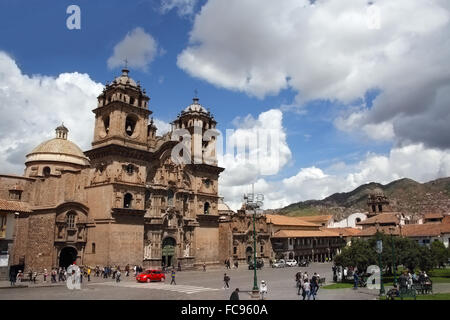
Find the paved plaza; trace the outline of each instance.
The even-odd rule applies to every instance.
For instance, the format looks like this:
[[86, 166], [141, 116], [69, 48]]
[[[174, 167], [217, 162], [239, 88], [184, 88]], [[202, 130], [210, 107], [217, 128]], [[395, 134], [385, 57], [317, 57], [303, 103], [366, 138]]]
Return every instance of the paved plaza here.
[[[241, 300], [252, 300], [250, 294], [244, 291], [250, 291], [253, 285], [253, 271], [242, 265], [237, 269], [227, 270], [223, 267], [210, 268], [205, 272], [198, 270], [176, 272], [176, 285], [170, 285], [170, 273], [165, 282], [137, 283], [132, 276], [122, 276], [122, 281], [118, 283], [111, 279], [103, 279], [91, 276], [91, 283], [84, 279], [80, 290], [68, 290], [64, 283], [52, 284], [32, 284], [24, 283], [25, 287], [0, 289], [0, 300], [26, 300], [30, 299], [69, 300], [77, 299], [100, 300], [120, 299], [131, 300], [228, 300], [233, 290], [239, 287]], [[310, 276], [315, 272], [326, 278], [326, 283], [331, 283], [332, 278], [331, 263], [315, 263], [306, 268], [300, 267], [291, 267], [276, 269], [265, 267], [257, 272], [259, 282], [264, 279], [268, 285], [268, 290], [267, 300], [299, 300], [294, 280], [295, 274], [299, 271], [307, 271]], [[336, 289], [332, 290], [320, 289], [317, 296], [316, 300], [375, 300], [377, 295], [376, 290], [358, 289]], [[225, 272], [231, 277], [230, 289], [224, 289], [223, 276]], [[9, 286], [9, 283], [3, 283], [3, 287]]]

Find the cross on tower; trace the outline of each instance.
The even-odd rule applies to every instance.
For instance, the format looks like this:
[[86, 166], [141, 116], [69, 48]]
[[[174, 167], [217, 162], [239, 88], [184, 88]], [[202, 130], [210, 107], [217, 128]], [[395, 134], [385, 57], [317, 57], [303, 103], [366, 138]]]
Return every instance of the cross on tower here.
[[128, 63], [128, 62], [127, 58], [124, 59], [125, 65], [125, 69], [127, 69]]
[[196, 88], [194, 91], [194, 97], [197, 98], [198, 94], [198, 92]]

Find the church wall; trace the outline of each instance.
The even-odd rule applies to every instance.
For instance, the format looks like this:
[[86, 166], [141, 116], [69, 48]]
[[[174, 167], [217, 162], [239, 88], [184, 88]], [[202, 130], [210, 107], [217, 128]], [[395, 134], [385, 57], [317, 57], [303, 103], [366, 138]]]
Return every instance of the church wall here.
[[[101, 223], [97, 222], [93, 228], [89, 228], [87, 237], [88, 241], [86, 247], [84, 258], [84, 264], [94, 267], [98, 265], [101, 267], [111, 263], [110, 260], [109, 250], [110, 246], [110, 236], [111, 224], [107, 222], [105, 223]], [[92, 246], [93, 242], [95, 245], [95, 253], [92, 252]]]
[[227, 222], [223, 222], [219, 223], [219, 245], [218, 247], [219, 261], [225, 261], [225, 259], [232, 257], [232, 241], [231, 222], [229, 221], [225, 221]]
[[27, 250], [29, 223], [28, 218], [29, 220], [29, 214], [21, 214], [17, 220], [16, 218], [16, 234], [14, 243], [13, 248], [13, 254], [11, 265], [18, 265], [24, 263]]
[[89, 215], [91, 219], [111, 219], [111, 211], [113, 199], [113, 185], [103, 185], [97, 187], [87, 188], [87, 200], [89, 208]]
[[211, 226], [211, 227], [206, 226], [204, 227], [197, 227], [195, 230], [195, 237], [196, 259], [196, 263], [201, 263], [206, 262], [206, 264], [220, 263], [218, 249], [219, 240], [219, 228]]
[[49, 213], [32, 213], [29, 218], [28, 236], [25, 265], [25, 271], [32, 269], [33, 271], [42, 272], [44, 268], [50, 269], [55, 266], [55, 261], [57, 263], [53, 255], [54, 241], [55, 237], [54, 233], [55, 227], [55, 212]]
[[110, 237], [110, 256], [111, 264], [115, 265], [124, 266], [127, 264], [134, 265], [142, 265], [143, 259], [143, 251], [144, 229], [143, 222], [138, 221], [134, 218], [121, 217], [118, 223], [111, 224], [110, 229], [111, 230]]

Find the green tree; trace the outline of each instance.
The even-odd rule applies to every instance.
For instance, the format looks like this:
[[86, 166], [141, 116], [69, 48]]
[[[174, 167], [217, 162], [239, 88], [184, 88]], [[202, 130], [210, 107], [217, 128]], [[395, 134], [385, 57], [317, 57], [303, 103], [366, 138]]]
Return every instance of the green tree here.
[[431, 244], [430, 248], [432, 257], [433, 257], [433, 261], [437, 267], [443, 267], [448, 260], [448, 251], [444, 244], [440, 241], [436, 240]]
[[434, 260], [434, 258], [430, 249], [428, 246], [420, 246], [419, 249], [419, 265], [420, 269], [427, 272], [432, 269], [436, 264]]
[[368, 266], [376, 263], [376, 253], [373, 246], [372, 248], [369, 242], [362, 240], [358, 239], [354, 239], [351, 246], [345, 247], [342, 249], [341, 253], [335, 257], [335, 264], [339, 266], [346, 267], [356, 267], [360, 271], [365, 272]]

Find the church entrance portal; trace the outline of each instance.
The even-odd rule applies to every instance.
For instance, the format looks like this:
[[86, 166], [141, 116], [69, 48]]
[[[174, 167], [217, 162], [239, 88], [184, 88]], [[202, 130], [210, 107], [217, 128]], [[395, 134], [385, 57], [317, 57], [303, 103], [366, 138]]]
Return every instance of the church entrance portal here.
[[249, 262], [252, 261], [253, 257], [253, 251], [252, 247], [247, 247], [246, 251], [247, 263], [251, 263]]
[[75, 262], [77, 258], [77, 251], [75, 248], [71, 247], [65, 247], [61, 250], [59, 258], [59, 267], [67, 268], [69, 266]]
[[174, 266], [174, 262], [175, 250], [176, 242], [174, 238], [168, 237], [163, 240], [162, 247], [162, 259], [163, 265], [167, 267]]

